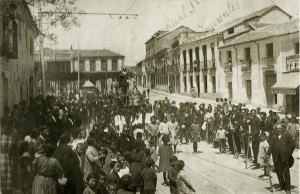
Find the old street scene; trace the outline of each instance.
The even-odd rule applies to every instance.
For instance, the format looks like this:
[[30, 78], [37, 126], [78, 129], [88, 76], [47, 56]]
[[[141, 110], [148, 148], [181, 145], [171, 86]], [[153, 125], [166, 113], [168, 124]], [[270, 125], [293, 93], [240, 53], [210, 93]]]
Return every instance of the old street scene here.
[[288, 0], [127, 0], [0, 0], [0, 190], [0, 194], [221, 194], [299, 194], [299, 0]]

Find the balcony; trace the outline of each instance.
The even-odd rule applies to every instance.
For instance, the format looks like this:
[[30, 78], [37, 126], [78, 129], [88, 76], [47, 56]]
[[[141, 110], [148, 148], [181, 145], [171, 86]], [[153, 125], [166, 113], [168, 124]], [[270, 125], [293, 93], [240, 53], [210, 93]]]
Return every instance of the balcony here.
[[294, 54], [296, 55], [293, 55], [286, 57], [286, 70], [289, 71], [295, 71], [299, 70], [299, 59], [300, 55], [298, 54]]
[[244, 61], [241, 61], [242, 65], [241, 71], [244, 72], [251, 72], [251, 59], [248, 59]]
[[212, 70], [216, 69], [215, 62], [214, 58], [213, 60], [209, 60], [208, 63], [208, 69]]
[[232, 72], [232, 63], [224, 63], [224, 72]]
[[262, 58], [262, 62], [261, 66], [262, 64], [262, 69], [266, 71], [271, 71], [275, 69], [274, 62], [275, 64], [275, 60], [274, 57], [269, 57], [267, 58]]

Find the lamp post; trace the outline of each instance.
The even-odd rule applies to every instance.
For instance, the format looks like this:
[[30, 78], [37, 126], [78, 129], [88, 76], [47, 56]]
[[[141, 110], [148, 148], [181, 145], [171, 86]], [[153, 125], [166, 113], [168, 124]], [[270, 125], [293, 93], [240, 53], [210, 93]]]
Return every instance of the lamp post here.
[[150, 87], [149, 89], [149, 86], [147, 90], [148, 100], [149, 100]]

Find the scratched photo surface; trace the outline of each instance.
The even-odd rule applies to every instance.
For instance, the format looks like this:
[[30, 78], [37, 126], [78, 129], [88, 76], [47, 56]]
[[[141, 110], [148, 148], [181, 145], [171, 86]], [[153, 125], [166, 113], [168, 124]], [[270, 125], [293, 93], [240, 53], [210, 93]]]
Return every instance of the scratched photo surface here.
[[[184, 161], [184, 167], [180, 171], [180, 162], [171, 168], [167, 148], [160, 148], [163, 138], [158, 138], [154, 149], [157, 154], [157, 179], [148, 184], [155, 189], [148, 193], [162, 194], [177, 193], [216, 194], [234, 194], [299, 193], [299, 0], [293, 0], [33, 0], [0, 0], [0, 110], [1, 124], [0, 157], [1, 179], [1, 194], [33, 193], [38, 194], [43, 193], [37, 175], [42, 176], [33, 165], [40, 156], [38, 152], [26, 152], [20, 148], [25, 141], [28, 146], [34, 145], [31, 134], [26, 134], [49, 117], [52, 123], [66, 116], [68, 111], [59, 108], [57, 115], [51, 114], [52, 109], [45, 111], [48, 115], [42, 118], [37, 106], [27, 110], [28, 115], [34, 112], [34, 119], [27, 123], [25, 113], [19, 123], [12, 121], [14, 130], [6, 130], [10, 120], [4, 118], [17, 118], [15, 103], [22, 107], [22, 100], [28, 108], [33, 98], [50, 95], [65, 100], [84, 101], [96, 93], [119, 95], [116, 91], [127, 91], [127, 97], [120, 97], [122, 103], [135, 105], [135, 93], [153, 106], [148, 116], [140, 117], [140, 121], [149, 117], [149, 122], [142, 127], [143, 139], [149, 149], [148, 132], [151, 114], [162, 118], [158, 130], [164, 131], [163, 118], [167, 118], [171, 149], [178, 159]], [[81, 130], [88, 135], [94, 123], [99, 123], [104, 117], [94, 115], [107, 109], [108, 103], [101, 107], [97, 102], [86, 107], [82, 106], [75, 110], [84, 115]], [[66, 187], [54, 182], [48, 193], [64, 193]], [[178, 123], [177, 131], [173, 135], [171, 116], [173, 112]], [[159, 100], [171, 107], [168, 111], [160, 109], [161, 106], [154, 106]], [[285, 123], [283, 135], [279, 135], [277, 131], [277, 122]], [[85, 186], [81, 180], [81, 184], [70, 185], [82, 192]], [[82, 178], [88, 178], [84, 172], [85, 166], [81, 159], [78, 163], [83, 170]], [[183, 109], [180, 104], [187, 103], [191, 108]], [[114, 129], [120, 130], [121, 124], [115, 124]], [[71, 126], [75, 125], [73, 118], [69, 117]], [[110, 109], [112, 115], [120, 110]], [[20, 130], [29, 126], [30, 131]], [[136, 193], [143, 193], [139, 186]], [[202, 103], [206, 109], [200, 109]], [[291, 160], [293, 156], [293, 164], [290, 168]], [[123, 122], [121, 116], [118, 122]], [[107, 166], [109, 174], [111, 169]]]

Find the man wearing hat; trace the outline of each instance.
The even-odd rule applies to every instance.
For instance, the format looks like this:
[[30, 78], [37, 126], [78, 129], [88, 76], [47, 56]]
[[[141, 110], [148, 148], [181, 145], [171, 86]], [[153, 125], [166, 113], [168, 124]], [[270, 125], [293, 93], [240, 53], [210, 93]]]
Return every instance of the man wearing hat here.
[[290, 134], [289, 134], [284, 131], [286, 126], [285, 125], [281, 123], [276, 123], [275, 126], [276, 134], [273, 135], [270, 140], [270, 145], [267, 154], [269, 158], [272, 153], [272, 155], [276, 172], [279, 181], [280, 187], [277, 189], [278, 191], [285, 190], [287, 194], [291, 194], [290, 185], [290, 173], [289, 169], [293, 164], [293, 159], [292, 154], [294, 150], [295, 146], [292, 138]]

